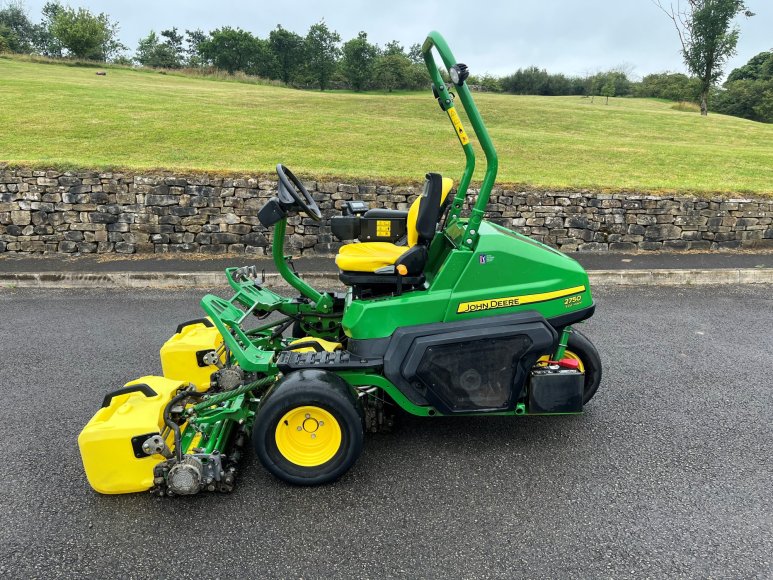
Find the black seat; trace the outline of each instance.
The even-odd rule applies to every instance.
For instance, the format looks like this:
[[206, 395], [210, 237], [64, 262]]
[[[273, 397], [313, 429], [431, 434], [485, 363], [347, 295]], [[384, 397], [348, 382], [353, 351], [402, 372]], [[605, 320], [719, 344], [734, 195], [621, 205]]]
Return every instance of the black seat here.
[[417, 236], [416, 243], [399, 256], [392, 265], [381, 268], [373, 272], [341, 271], [339, 277], [342, 282], [353, 287], [355, 297], [364, 297], [395, 293], [399, 294], [407, 290], [417, 289], [425, 283], [424, 270], [428, 257], [428, 248], [435, 234], [440, 215], [443, 184], [442, 175], [435, 173], [427, 173], [423, 191], [419, 199], [418, 211], [415, 226]]

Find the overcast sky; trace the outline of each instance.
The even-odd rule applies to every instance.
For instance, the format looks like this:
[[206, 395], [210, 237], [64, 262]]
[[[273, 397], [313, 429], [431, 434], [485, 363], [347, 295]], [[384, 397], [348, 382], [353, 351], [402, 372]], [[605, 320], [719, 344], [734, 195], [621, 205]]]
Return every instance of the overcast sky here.
[[[549, 71], [580, 75], [627, 64], [636, 77], [665, 70], [684, 72], [676, 33], [670, 20], [649, 0], [466, 0], [392, 0], [386, 1], [340, 0], [209, 1], [197, 0], [73, 0], [69, 5], [86, 7], [95, 12], [105, 12], [120, 23], [120, 39], [134, 52], [139, 39], [153, 29], [157, 31], [175, 26], [182, 30], [200, 28], [206, 31], [223, 26], [241, 27], [263, 38], [278, 24], [303, 35], [311, 25], [322, 18], [346, 40], [365, 30], [371, 41], [380, 44], [396, 39], [406, 47], [424, 39], [430, 30], [436, 29], [446, 37], [457, 59], [469, 65], [473, 73], [488, 72], [502, 76], [524, 66], [536, 65]], [[747, 5], [758, 15], [740, 21], [741, 33], [737, 55], [727, 68], [726, 73], [761, 51], [773, 49], [773, 2], [769, 0], [747, 0]], [[37, 21], [45, 0], [25, 0], [32, 21]]]

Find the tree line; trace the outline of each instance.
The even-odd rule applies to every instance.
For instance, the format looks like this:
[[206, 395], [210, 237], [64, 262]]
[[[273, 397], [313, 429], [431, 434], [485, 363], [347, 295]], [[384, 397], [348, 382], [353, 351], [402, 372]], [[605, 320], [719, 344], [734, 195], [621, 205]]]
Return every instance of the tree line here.
[[[369, 41], [367, 33], [362, 32], [346, 42], [323, 21], [313, 24], [303, 36], [279, 25], [263, 39], [243, 29], [226, 26], [209, 31], [169, 29], [149, 32], [139, 43], [132, 57], [125, 54], [129, 49], [118, 40], [118, 25], [105, 13], [95, 14], [86, 9], [66, 7], [56, 2], [48, 2], [43, 8], [40, 23], [32, 23], [20, 1], [0, 7], [0, 51], [102, 61], [164, 69], [190, 69], [239, 73], [279, 81], [287, 85], [302, 88], [368, 90], [413, 90], [430, 87], [430, 79], [423, 62], [420, 45], [415, 44], [406, 49], [395, 40], [382, 47]], [[689, 0], [693, 13], [669, 14], [677, 25], [687, 26], [688, 33], [680, 30], [685, 62], [692, 74], [670, 73], [649, 74], [639, 81], [630, 78], [630, 72], [623, 67], [581, 76], [569, 76], [532, 66], [501, 77], [486, 74], [469, 76], [468, 83], [473, 89], [524, 95], [606, 97], [647, 97], [700, 104], [703, 111], [710, 99], [715, 111], [765, 122], [773, 122], [773, 52], [764, 52], [754, 57], [745, 65], [731, 72], [721, 89], [715, 86], [721, 72], [719, 65], [734, 51], [739, 32], [729, 24], [736, 14], [752, 15], [739, 0]], [[721, 19], [713, 33], [725, 53], [705, 55], [689, 46], [689, 42], [698, 43], [696, 28], [707, 29], [706, 13]], [[705, 59], [713, 59], [708, 71]]]
[[261, 38], [244, 29], [227, 26], [206, 32], [199, 29], [180, 31], [176, 27], [158, 32], [151, 31], [140, 41], [132, 57], [125, 54], [129, 49], [118, 40], [118, 25], [105, 13], [95, 14], [86, 9], [65, 7], [57, 2], [45, 3], [40, 23], [32, 23], [21, 2], [11, 2], [0, 9], [0, 52], [35, 54], [55, 58], [63, 57], [167, 69], [214, 69], [232, 74], [239, 73], [280, 81], [291, 86], [322, 89], [346, 88], [358, 91], [371, 89], [392, 90], [413, 90], [430, 86], [430, 78], [424, 66], [419, 44], [414, 44], [406, 50], [398, 41], [391, 41], [382, 47], [368, 41], [367, 33], [361, 32], [354, 38], [342, 43], [340, 35], [323, 21], [313, 24], [303, 36], [278, 25], [266, 38]]
[[418, 43], [406, 50], [395, 40], [381, 47], [368, 41], [367, 33], [361, 31], [357, 37], [342, 43], [339, 34], [321, 21], [310, 27], [306, 34], [302, 36], [279, 25], [263, 39], [246, 30], [226, 26], [206, 33], [200, 30], [180, 32], [175, 28], [161, 31], [158, 35], [153, 30], [140, 41], [134, 59], [142, 66], [173, 69], [184, 68], [213, 68], [233, 74], [238, 72], [273, 80], [278, 80], [290, 86], [313, 87], [323, 90], [331, 88], [346, 88], [358, 91], [373, 89], [391, 90], [400, 89], [417, 89], [427, 87], [430, 83]]

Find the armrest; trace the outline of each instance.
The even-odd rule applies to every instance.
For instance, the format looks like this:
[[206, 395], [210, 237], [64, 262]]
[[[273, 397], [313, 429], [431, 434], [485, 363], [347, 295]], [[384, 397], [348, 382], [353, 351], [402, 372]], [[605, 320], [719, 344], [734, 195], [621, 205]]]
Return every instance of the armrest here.
[[362, 217], [369, 218], [398, 219], [407, 219], [408, 212], [401, 210], [383, 209], [379, 208], [375, 208], [367, 211]]

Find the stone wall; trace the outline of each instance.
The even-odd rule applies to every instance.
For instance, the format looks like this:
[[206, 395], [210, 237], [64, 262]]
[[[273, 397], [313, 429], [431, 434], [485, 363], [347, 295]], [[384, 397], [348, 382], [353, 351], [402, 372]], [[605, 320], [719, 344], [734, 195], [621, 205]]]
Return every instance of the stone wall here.
[[[165, 174], [135, 175], [116, 173], [41, 171], [0, 168], [0, 252], [124, 253], [185, 252], [266, 254], [269, 250], [269, 233], [257, 220], [257, 210], [275, 193], [276, 181], [269, 176], [255, 177], [182, 176]], [[618, 194], [601, 194], [585, 191], [554, 191], [542, 192], [496, 189], [491, 193], [488, 218], [565, 251], [611, 251], [758, 248], [773, 248], [773, 200], [766, 199]], [[344, 200], [361, 199], [373, 206], [406, 209], [422, 186], [359, 185], [320, 181], [307, 183], [327, 218], [338, 213]], [[288, 247], [294, 254], [333, 253], [340, 244], [333, 239], [328, 223], [292, 217], [288, 230]], [[468, 201], [474, 202], [474, 191]]]

